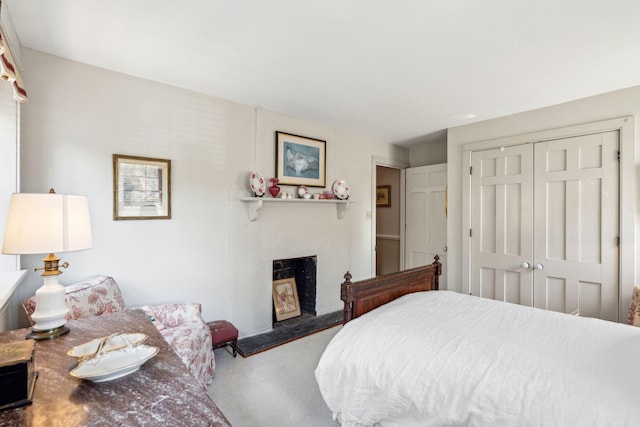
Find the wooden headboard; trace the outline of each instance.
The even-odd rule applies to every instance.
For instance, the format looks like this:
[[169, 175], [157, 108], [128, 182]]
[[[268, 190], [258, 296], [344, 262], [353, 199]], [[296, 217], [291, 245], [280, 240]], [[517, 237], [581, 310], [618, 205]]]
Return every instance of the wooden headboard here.
[[432, 264], [355, 282], [351, 282], [352, 275], [348, 272], [344, 275], [345, 281], [341, 285], [341, 298], [344, 303], [344, 311], [343, 324], [377, 307], [409, 293], [423, 291], [438, 290], [439, 275], [442, 271], [442, 265], [439, 261], [440, 257], [436, 255]]

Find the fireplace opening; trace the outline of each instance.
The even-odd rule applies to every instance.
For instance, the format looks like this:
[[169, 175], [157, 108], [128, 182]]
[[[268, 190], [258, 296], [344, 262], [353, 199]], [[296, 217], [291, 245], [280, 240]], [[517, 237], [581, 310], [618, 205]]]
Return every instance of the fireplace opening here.
[[316, 285], [317, 255], [304, 257], [275, 260], [273, 262], [273, 281], [290, 278], [294, 278], [295, 280], [301, 315], [285, 320], [277, 321], [275, 304], [272, 304], [272, 326], [275, 328], [291, 322], [299, 322], [307, 318], [316, 316]]

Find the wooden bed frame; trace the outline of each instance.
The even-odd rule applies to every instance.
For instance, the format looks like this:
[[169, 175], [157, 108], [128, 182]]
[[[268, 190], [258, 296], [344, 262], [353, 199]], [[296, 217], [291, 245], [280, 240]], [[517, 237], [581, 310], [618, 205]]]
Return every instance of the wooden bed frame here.
[[344, 303], [343, 325], [361, 315], [397, 298], [409, 293], [439, 289], [439, 276], [442, 271], [442, 265], [439, 261], [440, 257], [436, 255], [432, 264], [412, 269], [389, 274], [351, 283], [352, 275], [348, 272], [344, 275], [345, 281], [341, 285], [341, 298]]

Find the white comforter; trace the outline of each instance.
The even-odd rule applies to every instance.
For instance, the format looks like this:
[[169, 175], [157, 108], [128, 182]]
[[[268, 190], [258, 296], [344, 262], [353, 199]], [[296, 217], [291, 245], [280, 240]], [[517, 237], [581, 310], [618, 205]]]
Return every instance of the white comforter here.
[[337, 333], [324, 352], [315, 373], [322, 394], [328, 406], [343, 426], [626, 426], [640, 426], [640, 328], [595, 319], [583, 318], [445, 291], [432, 291], [407, 295], [349, 322]]

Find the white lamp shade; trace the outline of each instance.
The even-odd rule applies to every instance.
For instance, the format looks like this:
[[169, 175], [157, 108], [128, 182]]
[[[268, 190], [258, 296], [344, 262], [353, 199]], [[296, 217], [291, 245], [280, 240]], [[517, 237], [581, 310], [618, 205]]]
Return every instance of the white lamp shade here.
[[15, 193], [11, 198], [2, 251], [5, 254], [38, 254], [73, 251], [92, 248], [92, 236], [87, 196], [57, 194], [53, 193], [41, 194]]

